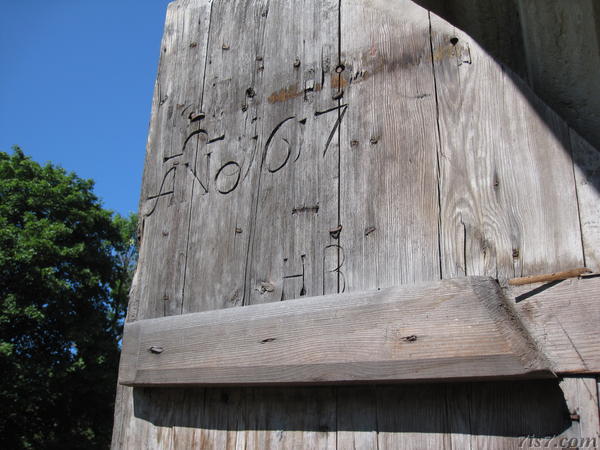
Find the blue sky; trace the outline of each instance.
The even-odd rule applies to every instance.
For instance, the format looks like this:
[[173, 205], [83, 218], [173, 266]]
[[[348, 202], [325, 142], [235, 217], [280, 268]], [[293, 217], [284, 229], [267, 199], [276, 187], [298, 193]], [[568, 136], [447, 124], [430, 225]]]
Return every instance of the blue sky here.
[[156, 75], [162, 31], [168, 0], [2, 0], [0, 11], [0, 151], [9, 151], [13, 145], [18, 145], [39, 163], [52, 162], [85, 178], [96, 180], [95, 192], [103, 201], [105, 207], [123, 214], [137, 210], [154, 81]]

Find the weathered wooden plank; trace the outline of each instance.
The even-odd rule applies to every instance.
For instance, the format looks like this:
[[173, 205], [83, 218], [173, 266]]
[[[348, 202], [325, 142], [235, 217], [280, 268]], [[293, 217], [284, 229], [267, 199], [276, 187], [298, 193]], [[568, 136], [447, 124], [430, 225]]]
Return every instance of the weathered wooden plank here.
[[600, 296], [600, 277], [579, 279], [573, 279], [545, 284], [532, 285], [510, 289], [517, 301], [515, 308], [525, 327], [536, 342], [541, 350], [552, 363], [554, 371], [562, 373], [592, 373], [600, 371], [600, 339], [598, 331], [600, 322], [600, 308], [597, 303]]
[[[596, 383], [596, 379], [592, 377], [569, 377], [562, 380], [560, 385], [563, 392], [568, 410], [569, 419], [571, 423], [571, 427], [559, 436], [552, 440], [563, 447], [570, 448], [578, 446], [581, 448], [596, 448], [600, 443], [600, 421], [598, 409], [598, 393]], [[575, 441], [576, 445], [572, 445]]]
[[337, 252], [329, 247], [336, 243], [330, 232], [338, 226], [338, 170], [337, 137], [338, 101], [331, 98], [336, 91], [332, 84], [338, 49], [336, 43], [338, 16], [338, 2], [331, 0], [320, 2], [307, 0], [296, 2], [280, 2], [269, 5], [269, 16], [275, 18], [268, 22], [265, 32], [265, 49], [261, 59], [263, 90], [257, 94], [261, 100], [258, 139], [261, 149], [257, 162], [258, 175], [251, 246], [249, 255], [245, 304], [254, 304], [337, 292], [337, 276], [333, 290], [324, 291], [332, 278], [328, 271], [337, 264]]
[[[189, 240], [187, 245], [184, 294], [181, 314], [238, 306], [243, 303], [246, 267], [253, 211], [251, 206], [257, 177], [260, 146], [257, 136], [259, 128], [258, 119], [262, 97], [263, 85], [259, 59], [263, 53], [265, 31], [269, 2], [261, 0], [212, 1], [204, 80], [204, 94], [198, 106], [189, 110], [187, 116], [192, 113], [186, 149], [190, 152], [187, 169], [192, 185], [191, 213], [189, 223]], [[203, 398], [186, 395], [175, 408], [180, 411], [202, 411], [202, 420], [193, 427], [179, 426], [175, 428], [175, 448], [186, 448], [190, 442], [199, 447], [228, 448], [243, 447], [245, 436], [237, 431], [245, 419], [245, 411], [238, 406], [245, 403], [246, 391], [224, 390], [206, 392]], [[197, 69], [192, 66], [181, 70], [192, 73]]]
[[337, 448], [346, 449], [368, 450], [378, 447], [378, 436], [379, 426], [377, 418], [377, 396], [378, 386], [355, 386], [351, 387], [337, 387]]
[[[211, 34], [224, 40], [209, 47], [216, 59], [214, 74], [230, 74], [216, 81], [202, 121], [189, 121], [197, 116], [166, 111], [153, 138], [170, 162], [186, 133], [206, 129], [187, 144], [199, 158], [178, 158], [196, 171], [197, 179], [178, 194], [193, 197], [189, 237], [182, 238], [188, 254], [170, 241], [185, 233], [168, 225], [180, 213], [155, 221], [162, 227], [143, 231], [154, 242], [145, 246], [158, 254], [167, 248], [184, 259], [185, 278], [180, 295], [171, 296], [169, 289], [180, 281], [182, 263], [163, 253], [151, 263], [162, 278], [150, 289], [143, 272], [138, 272], [138, 287], [131, 303], [130, 316], [142, 318], [285, 299], [344, 290], [351, 291], [441, 277], [437, 249], [437, 212], [430, 214], [437, 202], [436, 135], [423, 125], [436, 120], [433, 98], [405, 98], [416, 86], [419, 96], [428, 94], [422, 88], [432, 81], [425, 68], [426, 57], [417, 64], [412, 58], [424, 32], [423, 11], [406, 1], [392, 7], [387, 1], [341, 3], [342, 36], [348, 36], [350, 58], [340, 75], [330, 75], [338, 61], [329, 61], [329, 79], [323, 69], [320, 91], [310, 70], [319, 71], [339, 44], [346, 53], [346, 38], [334, 42], [336, 31], [324, 26], [337, 11], [335, 3], [321, 7], [310, 2], [273, 2], [256, 23], [259, 2], [215, 2], [216, 15]], [[209, 447], [223, 448], [306, 447], [349, 446], [418, 448], [421, 444], [507, 448], [518, 440], [497, 434], [509, 415], [492, 413], [522, 407], [531, 415], [534, 398], [520, 399], [511, 389], [496, 391], [496, 384], [473, 391], [466, 384], [440, 388], [446, 395], [429, 396], [430, 386], [387, 388], [374, 396], [373, 389], [278, 390], [256, 389], [171, 390], [154, 395], [154, 390], [139, 390], [135, 402], [126, 387], [123, 415], [130, 417], [117, 440], [119, 446], [167, 448]], [[564, 206], [559, 200], [543, 215], [539, 242], [528, 238], [533, 246], [555, 233], [547, 243], [546, 264], [532, 263], [525, 267], [511, 256], [498, 263], [509, 276], [555, 271], [585, 265], [570, 244], [576, 240], [553, 215]], [[165, 78], [174, 93], [193, 82], [199, 62], [187, 64], [190, 54], [182, 52], [160, 65], [173, 73]], [[366, 62], [373, 48], [387, 59], [351, 80], [343, 81], [353, 63], [351, 53], [354, 45], [365, 48]], [[292, 131], [288, 120], [273, 136], [273, 153], [265, 153], [267, 171], [258, 190], [256, 181], [264, 175], [258, 168], [268, 140], [280, 120], [307, 115], [306, 124]], [[487, 198], [472, 207], [495, 221], [515, 196], [527, 197], [515, 181], [500, 208], [486, 205]], [[238, 167], [231, 163], [217, 176], [218, 169], [233, 161], [248, 168], [245, 192], [242, 183], [230, 193], [199, 197], [206, 176], [211, 188], [226, 191], [237, 182]], [[412, 416], [416, 411], [391, 400], [404, 398], [408, 389], [414, 399], [427, 398], [416, 412], [429, 420], [426, 429]], [[173, 46], [186, 35], [191, 15], [177, 15]], [[160, 155], [152, 154], [145, 179], [162, 177]], [[273, 173], [287, 157], [286, 140], [302, 149], [300, 156]], [[536, 180], [565, 175], [552, 164], [542, 166]], [[309, 116], [330, 101], [349, 106], [317, 116]], [[476, 275], [482, 256], [475, 251], [463, 259]], [[527, 431], [530, 422], [517, 414], [507, 428]], [[525, 153], [533, 162], [546, 153], [516, 146], [512, 151]], [[141, 206], [176, 204], [166, 189], [158, 200]], [[332, 137], [324, 159], [315, 158], [312, 152]], [[208, 146], [215, 148], [208, 171], [203, 163]], [[187, 109], [188, 97], [172, 100], [174, 108]], [[311, 201], [318, 197], [321, 212], [309, 216]], [[511, 212], [509, 230], [523, 227]], [[362, 141], [367, 143], [361, 157], [351, 154]], [[323, 260], [304, 261], [314, 255], [324, 246]], [[456, 127], [463, 129], [468, 106], [456, 112], [464, 117]], [[530, 114], [520, 103], [516, 121]], [[398, 156], [407, 152], [398, 142], [409, 143], [408, 162]], [[337, 113], [343, 127], [341, 134], [333, 130]], [[526, 215], [525, 201], [518, 200], [519, 214]], [[179, 0], [176, 5], [186, 8], [194, 2]], [[285, 83], [300, 80], [298, 91]], [[378, 133], [381, 129], [386, 144], [382, 150]], [[226, 138], [208, 144], [208, 136]], [[384, 238], [369, 242], [379, 230]], [[468, 188], [484, 191], [485, 183]], [[349, 115], [357, 103], [360, 107], [353, 117]], [[511, 108], [504, 108], [498, 117], [504, 117]], [[555, 200], [553, 191], [542, 198]], [[373, 218], [384, 225], [367, 224]], [[331, 212], [338, 203], [339, 217]], [[403, 119], [388, 117], [396, 111]], [[573, 210], [562, 209], [570, 219]], [[559, 239], [569, 241], [556, 248]], [[538, 138], [531, 134], [528, 145]], [[336, 157], [341, 167], [336, 174]]]
[[[337, 255], [328, 245], [335, 243], [329, 232], [338, 225], [338, 186], [337, 139], [334, 135], [337, 110], [325, 112], [339, 103], [332, 99], [331, 77], [337, 58], [338, 0], [302, 0], [290, 2], [269, 2], [264, 37], [264, 49], [257, 64], [260, 71], [262, 89], [256, 89], [255, 98], [260, 104], [257, 115], [257, 139], [259, 151], [256, 156], [252, 223], [248, 233], [250, 237], [245, 278], [244, 305], [250, 305], [337, 292], [337, 276], [332, 277], [328, 271], [337, 264]], [[284, 391], [254, 389], [246, 396], [246, 420], [249, 426], [243, 434], [244, 441], [249, 448], [331, 448], [335, 446], [336, 420], [335, 388]]]
[[[192, 187], [192, 180], [185, 166], [190, 153], [184, 145], [186, 131], [182, 129], [190, 122], [186, 115], [189, 103], [196, 105], [201, 101], [205, 59], [209, 22], [209, 2], [195, 1], [178, 1], [171, 5], [161, 55], [161, 63], [156, 89], [159, 96], [150, 131], [140, 210], [142, 225], [138, 276], [139, 281], [136, 295], [145, 300], [140, 305], [139, 317], [147, 318], [180, 313], [183, 301], [183, 291]], [[162, 69], [167, 72], [168, 80], [163, 80]], [[170, 261], [166, 266], [163, 261]]]
[[600, 71], [600, 46], [599, 5], [596, 0], [574, 0], [567, 2], [556, 0], [541, 2], [518, 0], [530, 83], [538, 95], [542, 98], [570, 124], [595, 145], [600, 147], [600, 133], [598, 119], [600, 108], [600, 93], [598, 89], [598, 78]]
[[343, 101], [349, 106], [341, 127], [341, 223], [344, 227], [340, 237], [340, 244], [346, 257], [341, 270], [347, 291], [377, 288], [418, 281], [439, 279], [437, 171], [436, 167], [437, 131], [435, 96], [427, 11], [408, 1], [397, 2], [393, 5], [384, 1], [365, 2], [353, 1], [342, 4], [342, 70], [339, 83], [344, 89]]
[[586, 266], [596, 271], [600, 271], [600, 151], [594, 148], [571, 129], [570, 133], [576, 181], [579, 210], [581, 225], [583, 246]]
[[308, 388], [258, 388], [250, 389], [246, 398], [246, 421], [243, 433], [246, 448], [261, 449], [302, 449], [306, 448], [317, 449], [336, 449], [336, 405], [334, 389], [326, 387]]
[[[463, 275], [487, 275], [503, 278], [556, 271], [581, 266], [580, 236], [567, 126], [532, 94], [524, 84], [496, 62], [468, 37], [432, 14], [433, 52], [439, 106], [440, 146], [441, 242], [444, 277]], [[475, 121], [467, 123], [470, 116]]]
[[[126, 355], [136, 354], [135, 363], [123, 364], [119, 382], [130, 385], [213, 385], [286, 383], [290, 384], [315, 383], [479, 378], [490, 377], [540, 375], [551, 366], [560, 372], [562, 361], [547, 361], [535, 351], [535, 345], [520, 327], [497, 283], [488, 278], [465, 278], [432, 283], [406, 286], [367, 293], [325, 296], [265, 305], [258, 305], [127, 323], [124, 350]], [[580, 297], [589, 297], [587, 305], [597, 301], [597, 283], [588, 279], [585, 285], [573, 285], [571, 291]], [[581, 344], [598, 348], [593, 335]], [[593, 366], [598, 368], [594, 355], [584, 354]], [[557, 302], [564, 301], [564, 294], [561, 290]], [[530, 323], [541, 325], [533, 318]]]
[[[175, 164], [178, 158], [167, 158], [180, 150], [179, 138], [181, 119], [178, 113], [185, 98], [199, 100], [201, 93], [210, 14], [210, 2], [201, 0], [181, 0], [170, 4], [167, 10], [165, 30], [160, 50], [160, 60], [154, 93], [140, 205], [140, 218], [141, 244], [137, 270], [131, 292], [127, 320], [131, 321], [180, 312], [182, 303], [184, 263], [187, 234], [186, 230], [189, 219], [189, 192], [183, 170]], [[134, 408], [154, 410], [158, 407], [157, 403], [168, 400], [140, 396], [135, 403], [132, 388], [119, 387], [116, 400], [115, 419], [112, 447], [117, 448], [168, 448], [167, 442], [171, 442], [171, 428], [159, 426], [138, 417]], [[194, 70], [181, 70], [187, 66]]]
[[378, 410], [386, 413], [379, 416], [379, 425], [378, 448], [388, 449], [397, 448], [421, 449], [426, 448], [450, 448], [450, 436], [448, 432], [447, 422], [448, 410], [444, 407], [439, 407], [446, 402], [446, 385], [429, 385], [427, 389], [415, 389], [410, 386], [384, 386], [378, 388]]
[[[339, 238], [340, 252], [339, 274], [341, 291], [351, 292], [439, 278], [437, 170], [436, 165], [437, 134], [435, 98], [427, 11], [409, 1], [378, 1], [341, 1], [341, 64], [338, 84], [343, 93], [341, 101], [349, 106], [341, 124], [340, 141], [340, 223], [343, 227]], [[341, 408], [338, 412], [338, 423], [368, 423], [410, 419], [411, 412], [404, 408], [397, 410], [392, 403], [378, 402], [376, 396], [361, 395], [355, 398], [356, 412]], [[368, 442], [373, 437], [377, 440], [370, 448], [387, 445], [397, 448], [411, 448], [411, 438], [388, 429], [373, 436], [359, 431], [343, 430], [338, 435], [346, 442]], [[441, 436], [431, 436], [432, 442]]]
[[242, 305], [244, 298], [245, 273], [254, 212], [252, 206], [260, 162], [259, 117], [264, 95], [262, 72], [258, 69], [263, 52], [268, 2], [261, 0], [213, 1], [205, 81], [205, 95], [201, 106], [204, 117], [191, 132], [197, 132], [190, 141], [194, 143], [195, 157], [189, 168], [194, 180], [185, 283], [185, 297], [182, 314]]
[[[524, 84], [482, 50], [473, 40], [432, 14], [432, 42], [439, 110], [440, 150], [440, 179], [441, 231], [440, 238], [442, 273], [444, 277], [463, 275], [489, 275], [500, 278], [508, 278], [554, 272], [584, 266], [581, 248], [567, 126], [534, 96]], [[529, 406], [513, 396], [495, 395], [493, 385], [486, 385], [470, 398], [469, 417], [494, 420], [494, 412], [511, 404], [516, 410]], [[482, 435], [475, 420], [469, 429], [473, 435], [462, 444], [479, 448], [517, 448], [520, 442], [516, 437]], [[522, 416], [513, 416], [505, 425], [513, 429], [527, 423]], [[549, 420], [555, 411], [542, 412]]]

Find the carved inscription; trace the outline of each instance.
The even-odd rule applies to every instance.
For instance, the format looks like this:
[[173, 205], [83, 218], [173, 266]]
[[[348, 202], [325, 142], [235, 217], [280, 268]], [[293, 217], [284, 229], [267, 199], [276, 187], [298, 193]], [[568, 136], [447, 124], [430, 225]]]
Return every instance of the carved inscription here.
[[[225, 135], [213, 136], [205, 128], [196, 128], [188, 133], [179, 152], [163, 158], [164, 173], [159, 186], [155, 194], [149, 195], [146, 199], [149, 203], [143, 216], [150, 217], [156, 210], [161, 198], [170, 198], [177, 194], [177, 189], [181, 189], [182, 178], [181, 171], [193, 177], [200, 187], [200, 195], [208, 195], [211, 191], [223, 195], [227, 195], [235, 191], [247, 177], [253, 163], [254, 153], [250, 159], [237, 160], [231, 159], [217, 167], [212, 166], [210, 144], [225, 140]], [[305, 127], [307, 123], [307, 117], [299, 118], [291, 116], [284, 119], [275, 126], [267, 138], [263, 151], [262, 168], [272, 174], [277, 173], [292, 162], [296, 162], [301, 156], [302, 146], [294, 149], [290, 142], [283, 136], [283, 131], [291, 127]], [[314, 116], [315, 120], [324, 115], [337, 113], [337, 117], [324, 145], [323, 152], [324, 158], [332, 140], [342, 121], [348, 107], [346, 103], [321, 111], [315, 111]], [[188, 116], [188, 129], [197, 126], [205, 118], [205, 114], [191, 112]], [[258, 139], [257, 135], [252, 139]]]

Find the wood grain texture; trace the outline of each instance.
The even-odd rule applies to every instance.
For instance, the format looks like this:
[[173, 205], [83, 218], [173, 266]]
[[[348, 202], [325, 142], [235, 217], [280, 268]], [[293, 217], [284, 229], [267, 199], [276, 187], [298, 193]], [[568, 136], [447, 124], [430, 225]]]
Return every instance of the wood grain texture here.
[[[161, 50], [161, 60], [155, 95], [155, 108], [150, 128], [142, 194], [140, 205], [141, 225], [141, 236], [138, 277], [139, 281], [136, 295], [144, 301], [133, 299], [139, 306], [138, 315], [144, 318], [175, 314], [180, 314], [183, 302], [183, 283], [185, 271], [192, 181], [186, 166], [191, 156], [188, 146], [184, 145], [189, 124], [188, 112], [196, 111], [201, 102], [205, 56], [210, 15], [208, 2], [190, 0], [172, 3], [168, 12], [165, 36]], [[193, 71], [182, 69], [186, 67], [194, 67]]]
[[[343, 1], [341, 5], [341, 65], [338, 84], [345, 93], [341, 101], [349, 107], [341, 124], [340, 141], [340, 223], [343, 227], [339, 240], [340, 250], [339, 278], [341, 291], [353, 292], [439, 278], [437, 169], [436, 156], [437, 145], [435, 96], [427, 11], [409, 1]], [[398, 408], [392, 403], [379, 401], [380, 395], [375, 388], [375, 396], [360, 395], [355, 398], [355, 411], [340, 408], [338, 421], [344, 423], [396, 423], [410, 420], [411, 410]], [[419, 441], [388, 427], [374, 435], [343, 430], [343, 442], [356, 442], [364, 448], [418, 448]], [[428, 438], [431, 443], [443, 440], [442, 434], [434, 433]]]
[[245, 274], [254, 212], [252, 206], [260, 163], [260, 115], [264, 101], [263, 74], [256, 68], [263, 53], [268, 2], [260, 0], [235, 1], [213, 1], [205, 80], [205, 92], [202, 108], [205, 117], [197, 126], [202, 132], [195, 136], [197, 152], [193, 170], [197, 175], [193, 182], [192, 217], [189, 224], [189, 239], [185, 283], [185, 298], [182, 314], [242, 305], [244, 301]]
[[435, 96], [427, 11], [406, 0], [392, 5], [384, 1], [365, 2], [351, 1], [342, 4], [342, 63], [345, 69], [340, 75], [340, 85], [344, 86], [344, 103], [350, 105], [342, 124], [340, 153], [341, 198], [340, 203], [342, 231], [339, 241], [345, 256], [341, 270], [347, 291], [379, 288], [418, 281], [439, 279], [437, 171], [436, 164], [437, 134]]
[[[255, 170], [252, 225], [248, 231], [249, 243], [245, 277], [244, 306], [337, 292], [337, 280], [326, 271], [337, 263], [336, 253], [327, 248], [334, 241], [329, 232], [338, 225], [338, 170], [336, 156], [337, 140], [329, 141], [338, 115], [333, 111], [321, 114], [339, 103], [332, 99], [331, 75], [337, 55], [338, 0], [303, 0], [291, 2], [269, 2], [264, 37], [264, 47], [257, 64], [263, 83], [254, 96], [260, 104], [257, 116], [257, 141], [260, 149], [255, 162]], [[282, 390], [257, 389], [247, 392], [245, 417], [249, 427], [243, 433], [245, 445], [251, 448], [334, 448], [336, 441], [336, 400], [334, 388]]]
[[[180, 0], [170, 4], [167, 10], [164, 34], [160, 49], [160, 61], [153, 99], [140, 204], [140, 250], [138, 264], [131, 291], [127, 319], [129, 321], [180, 313], [183, 300], [183, 280], [187, 242], [187, 225], [189, 221], [189, 202], [191, 193], [182, 164], [176, 164], [181, 157], [169, 158], [182, 150], [180, 132], [185, 115], [181, 115], [181, 106], [185, 97], [200, 101], [202, 90], [202, 82], [210, 16], [210, 2], [201, 0]], [[117, 393], [112, 448], [169, 448], [173, 429], [169, 427], [157, 426], [136, 414], [135, 408], [143, 407], [156, 413], [159, 403], [169, 404], [169, 395], [135, 402], [133, 389], [119, 386]], [[177, 70], [182, 67], [194, 67], [193, 71]]]
[[[594, 178], [595, 169], [573, 173], [569, 145], [578, 158], [576, 137], [551, 113], [470, 39], [409, 1], [287, 2], [178, 0], [169, 7], [154, 101], [141, 206], [143, 228], [140, 264], [130, 302], [129, 321], [346, 291], [350, 292], [462, 275], [525, 276], [585, 266], [593, 252], [596, 192], [583, 182]], [[295, 388], [119, 389], [113, 448], [424, 448], [517, 448], [518, 436], [559, 434], [564, 428], [558, 383], [537, 381], [531, 384], [511, 383]], [[576, 395], [580, 410], [590, 410], [592, 399]], [[460, 38], [456, 46], [443, 40], [450, 36]], [[535, 296], [518, 303], [518, 309], [532, 303]], [[533, 317], [545, 318], [537, 309]]]
[[329, 246], [337, 244], [330, 232], [338, 226], [338, 188], [337, 137], [338, 101], [331, 98], [335, 91], [332, 82], [338, 52], [336, 39], [338, 18], [338, 1], [321, 1], [305, 0], [294, 2], [276, 2], [269, 6], [270, 20], [265, 30], [265, 46], [261, 62], [264, 66], [262, 77], [264, 88], [258, 94], [262, 100], [260, 109], [258, 138], [261, 148], [257, 161], [258, 177], [255, 184], [254, 222], [248, 259], [245, 304], [263, 303], [337, 292], [337, 277], [334, 284], [329, 270], [337, 265], [337, 251]]
[[[438, 99], [440, 147], [439, 151], [441, 224], [440, 242], [443, 277], [466, 275], [488, 275], [498, 278], [510, 278], [555, 272], [585, 266], [581, 246], [576, 193], [572, 172], [571, 149], [567, 125], [533, 95], [523, 82], [489, 56], [469, 37], [432, 14], [431, 18], [433, 58]], [[461, 439], [461, 446], [480, 448], [518, 448], [519, 439], [508, 436], [479, 435], [482, 424], [497, 420], [497, 411], [507, 405], [523, 410], [529, 406], [518, 397], [497, 395], [494, 386], [487, 385], [469, 399], [469, 417], [473, 419], [470, 428], [473, 436]], [[528, 423], [523, 416], [513, 416], [505, 424], [509, 428]], [[547, 410], [547, 421], [554, 412]]]
[[526, 85], [483, 51], [476, 43], [444, 21], [432, 15], [432, 35], [434, 66], [438, 91], [440, 138], [441, 248], [444, 277], [463, 275], [486, 275], [502, 278], [546, 273], [580, 266], [582, 262], [576, 195], [573, 179], [568, 130], [566, 124], [529, 91]]
[[600, 277], [579, 279], [573, 279], [545, 284], [525, 286], [511, 289], [512, 294], [517, 300], [515, 308], [525, 327], [536, 342], [540, 349], [553, 364], [553, 370], [558, 373], [600, 373], [600, 339], [598, 335], [598, 325], [600, 321]]
[[597, 447], [600, 443], [600, 420], [598, 408], [598, 392], [596, 384], [596, 379], [593, 377], [569, 377], [563, 379], [560, 384], [562, 390], [564, 394], [568, 410], [571, 426], [560, 437], [553, 439], [558, 442], [574, 439], [576, 440], [583, 439], [579, 442], [580, 448], [592, 448]]
[[573, 156], [577, 190], [583, 247], [586, 265], [596, 272], [600, 271], [600, 151], [594, 148], [574, 131], [570, 132]]
[[[122, 365], [120, 383], [134, 386], [228, 385], [331, 383], [465, 379], [535, 376], [550, 376], [549, 367], [559, 372], [566, 369], [565, 354], [543, 341], [544, 349], [554, 357], [549, 361], [537, 352], [534, 343], [524, 331], [497, 283], [491, 279], [474, 277], [398, 287], [368, 293], [340, 294], [140, 321], [127, 324], [124, 342], [124, 358], [131, 358], [136, 362]], [[587, 280], [546, 296], [544, 304], [566, 309], [565, 297], [577, 299], [592, 324], [598, 317], [600, 309], [591, 307], [598, 302], [599, 282]], [[600, 360], [594, 359], [600, 344], [592, 335], [588, 337], [589, 327], [580, 327], [579, 334], [571, 338], [572, 347], [580, 347], [583, 360], [595, 370], [600, 370]], [[528, 322], [537, 338], [548, 319], [533, 317]], [[571, 306], [572, 323], [581, 322], [581, 314]], [[576, 372], [590, 369], [586, 366], [572, 368]], [[547, 337], [552, 331], [545, 329], [543, 336]]]

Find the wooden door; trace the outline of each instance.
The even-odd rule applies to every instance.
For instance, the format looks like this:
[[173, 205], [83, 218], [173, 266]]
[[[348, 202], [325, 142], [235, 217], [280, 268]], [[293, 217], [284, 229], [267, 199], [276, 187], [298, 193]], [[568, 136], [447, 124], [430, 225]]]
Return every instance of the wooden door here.
[[[600, 156], [528, 90], [527, 86], [459, 30], [411, 1], [361, 0], [178, 0], [169, 6], [153, 103], [140, 208], [141, 226], [140, 260], [131, 295], [128, 321], [335, 293], [359, 291], [467, 275], [485, 275], [503, 279], [587, 266], [598, 270]], [[370, 386], [262, 387], [173, 389], [119, 387], [112, 448], [516, 448], [556, 442], [561, 436], [599, 438], [597, 379], [592, 377], [561, 380]]]

